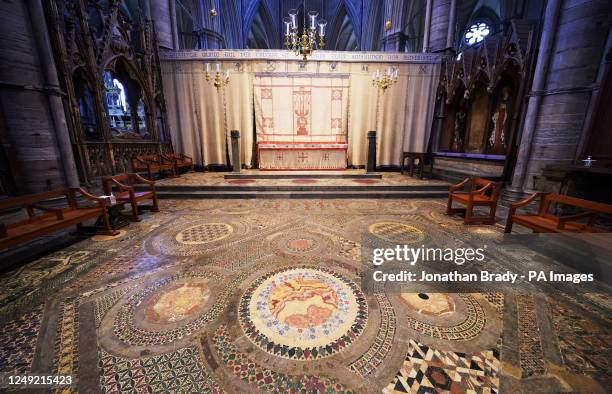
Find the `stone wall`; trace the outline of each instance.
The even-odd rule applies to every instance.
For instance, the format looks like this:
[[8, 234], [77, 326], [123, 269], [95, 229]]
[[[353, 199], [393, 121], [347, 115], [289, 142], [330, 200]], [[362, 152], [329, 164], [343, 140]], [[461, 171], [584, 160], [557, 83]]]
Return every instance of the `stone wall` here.
[[612, 2], [604, 0], [567, 0], [562, 2], [552, 54], [545, 86], [543, 92], [533, 92], [543, 96], [539, 110], [523, 188], [528, 191], [535, 185], [536, 189], [547, 189], [546, 181], [542, 176], [542, 169], [549, 164], [569, 164], [582, 159], [578, 151], [589, 106], [604, 50], [612, 16]]
[[32, 193], [65, 186], [65, 181], [48, 100], [39, 54], [32, 30], [27, 2], [20, 0], [9, 0], [0, 2], [0, 76], [0, 110], [3, 114], [6, 129], [3, 134], [3, 148], [13, 159], [10, 168], [19, 193]]

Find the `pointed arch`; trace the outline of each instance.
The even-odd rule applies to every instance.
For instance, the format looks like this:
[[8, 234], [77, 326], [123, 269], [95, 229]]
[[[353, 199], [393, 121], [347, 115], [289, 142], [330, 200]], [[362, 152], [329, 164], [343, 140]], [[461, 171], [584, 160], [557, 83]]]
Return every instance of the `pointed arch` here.
[[279, 36], [274, 19], [266, 1], [254, 1], [247, 10], [246, 29], [245, 39], [247, 48], [267, 49], [280, 48]]
[[355, 25], [349, 13], [344, 1], [339, 3], [336, 11], [332, 29], [329, 36], [327, 49], [334, 50], [350, 50], [352, 51], [359, 50], [360, 44], [354, 28]]

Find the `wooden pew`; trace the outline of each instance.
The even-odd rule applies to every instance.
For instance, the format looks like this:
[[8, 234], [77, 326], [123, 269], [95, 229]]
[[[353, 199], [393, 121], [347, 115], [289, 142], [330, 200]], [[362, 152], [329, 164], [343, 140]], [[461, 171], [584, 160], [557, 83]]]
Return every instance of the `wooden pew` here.
[[[155, 181], [148, 180], [135, 173], [129, 173], [103, 178], [103, 187], [106, 195], [110, 195], [113, 191], [113, 186], [119, 190], [114, 194], [118, 202], [122, 201], [130, 203], [132, 208], [132, 215], [130, 219], [133, 221], [140, 221], [138, 208], [144, 209], [148, 209], [153, 212], [159, 212], [155, 188]], [[145, 191], [134, 191], [134, 184], [145, 184], [149, 186], [149, 190]], [[152, 199], [152, 205], [148, 206], [138, 205], [138, 201], [142, 201]], [[127, 182], [127, 184], [121, 182]]]
[[194, 166], [192, 158], [181, 153], [165, 153], [161, 155], [167, 160], [173, 162], [175, 167], [175, 171], [178, 176], [180, 168], [188, 168], [188, 171], [194, 172]]
[[137, 172], [146, 171], [149, 179], [154, 179], [154, 174], [158, 174], [160, 177], [162, 171], [170, 171], [172, 176], [176, 175], [174, 162], [166, 159], [163, 156], [155, 154], [151, 154], [147, 155], [139, 155], [132, 157], [131, 163], [133, 172]]
[[[104, 199], [91, 194], [80, 188], [72, 188], [68, 189], [61, 189], [35, 194], [21, 196], [0, 201], [0, 211], [15, 208], [25, 208], [29, 218], [12, 223], [0, 223], [0, 249], [5, 249], [28, 241], [44, 235], [49, 234], [73, 225], [77, 225], [77, 229], [80, 233], [82, 223], [87, 220], [102, 217], [103, 228], [100, 233], [108, 235], [116, 235], [110, 224], [105, 201]], [[59, 197], [65, 197], [69, 207], [59, 208], [50, 207], [40, 204], [45, 201]], [[88, 207], [80, 207], [76, 196], [77, 192], [89, 200], [96, 202], [96, 206]]]
[[[568, 196], [549, 193], [535, 193], [531, 196], [511, 205], [506, 223], [505, 232], [510, 234], [513, 224], [515, 223], [531, 229], [537, 233], [561, 233], [565, 232], [594, 233], [606, 232], [606, 230], [596, 226], [596, 220], [599, 215], [603, 214], [612, 215], [612, 205], [586, 200]], [[551, 207], [553, 203], [566, 205], [581, 209], [583, 212], [571, 215], [559, 216], [550, 213]], [[525, 206], [536, 200], [540, 196], [539, 208], [536, 214], [516, 214], [517, 209]]]
[[[467, 178], [458, 184], [450, 186], [446, 214], [451, 215], [458, 211], [452, 207], [453, 201], [462, 204], [466, 206], [464, 221], [465, 224], [483, 223], [484, 224], [494, 224], [497, 205], [501, 189], [501, 183], [492, 181], [482, 178]], [[473, 215], [473, 208], [479, 206], [489, 207], [489, 215], [485, 216], [477, 216]], [[465, 192], [459, 191], [469, 184], [469, 191]]]

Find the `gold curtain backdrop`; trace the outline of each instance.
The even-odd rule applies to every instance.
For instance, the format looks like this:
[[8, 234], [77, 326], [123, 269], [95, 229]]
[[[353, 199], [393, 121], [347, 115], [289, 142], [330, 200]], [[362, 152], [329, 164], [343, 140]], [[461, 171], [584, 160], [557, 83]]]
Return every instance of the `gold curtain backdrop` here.
[[[205, 81], [205, 64], [215, 60], [202, 60], [166, 59], [161, 62], [168, 117], [174, 149], [194, 158], [195, 163], [203, 165], [227, 164], [227, 157], [231, 157], [231, 144], [229, 140], [229, 131], [235, 129], [240, 131], [240, 155], [242, 163], [251, 165], [255, 143], [255, 119], [254, 80], [256, 75], [279, 76], [302, 73], [326, 75], [334, 73], [348, 75], [348, 88], [347, 119], [342, 122], [348, 145], [348, 165], [361, 166], [366, 164], [367, 140], [366, 135], [369, 130], [376, 130], [378, 134], [377, 165], [399, 165], [402, 151], [426, 151], [432, 123], [436, 89], [440, 67], [439, 63], [392, 63], [308, 61], [305, 65], [297, 61], [279, 60], [220, 60], [222, 70], [230, 69], [230, 84], [218, 90], [210, 83]], [[384, 93], [372, 84], [371, 73], [379, 69], [383, 71], [390, 66], [399, 68], [399, 80]], [[329, 111], [325, 103], [312, 96], [312, 111], [319, 112]], [[262, 128], [263, 124], [258, 120], [257, 127]]]

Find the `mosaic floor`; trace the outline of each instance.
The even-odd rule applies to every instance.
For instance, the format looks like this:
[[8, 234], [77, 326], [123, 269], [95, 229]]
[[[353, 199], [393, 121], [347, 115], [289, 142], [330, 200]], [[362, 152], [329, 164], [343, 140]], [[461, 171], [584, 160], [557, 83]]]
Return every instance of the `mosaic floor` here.
[[[498, 243], [502, 237], [502, 226], [463, 226], [461, 219], [444, 216], [445, 201], [435, 200], [163, 200], [160, 213], [146, 215], [116, 238], [94, 237], [48, 255], [0, 277], [0, 371], [16, 373], [60, 373], [74, 376], [73, 391], [114, 393], [123, 392], [245, 392], [470, 393], [607, 392], [612, 382], [610, 374], [612, 298], [600, 293], [559, 295], [482, 293], [390, 292], [383, 285], [369, 293], [360, 288], [362, 232], [366, 231], [386, 241], [432, 241], [459, 246]], [[503, 262], [522, 251], [489, 248]]]

